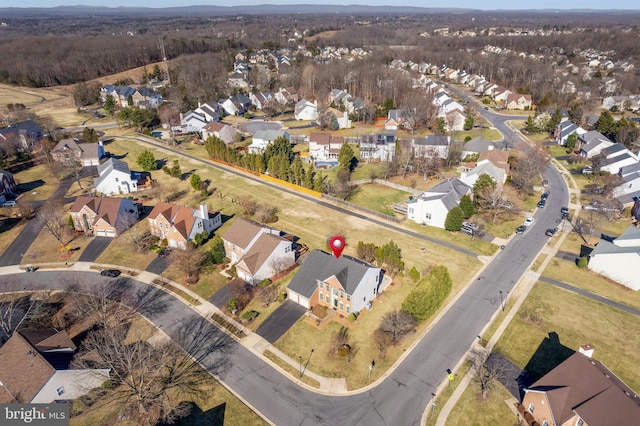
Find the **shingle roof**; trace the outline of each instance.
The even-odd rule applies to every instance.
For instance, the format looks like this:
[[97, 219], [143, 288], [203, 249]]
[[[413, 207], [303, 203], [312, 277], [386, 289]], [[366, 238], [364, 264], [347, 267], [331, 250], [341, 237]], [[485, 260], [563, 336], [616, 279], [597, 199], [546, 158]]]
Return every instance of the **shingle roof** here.
[[55, 372], [55, 370], [44, 358], [20, 333], [16, 332], [4, 344], [0, 349], [0, 381], [11, 394], [18, 402], [30, 402]]
[[281, 237], [267, 233], [262, 233], [250, 248], [239, 261], [239, 264], [244, 263], [248, 271], [253, 275], [258, 271], [280, 243], [287, 240]]
[[34, 329], [24, 330], [20, 332], [25, 339], [39, 351], [43, 352], [48, 351], [62, 349], [68, 349], [75, 351], [77, 348], [65, 330], [58, 331], [58, 330], [51, 328], [46, 329]]
[[324, 281], [334, 276], [340, 283], [346, 293], [352, 295], [364, 277], [367, 271], [371, 269], [379, 269], [367, 263], [349, 256], [343, 255], [338, 258], [326, 252], [319, 250], [314, 250], [308, 256], [288, 286], [293, 291], [307, 298], [311, 297], [317, 287], [317, 281]]
[[114, 227], [116, 226], [120, 209], [123, 199], [119, 198], [104, 197], [100, 197], [78, 196], [71, 208], [70, 212], [80, 212], [85, 205], [95, 213], [96, 215], [95, 219], [92, 224], [96, 224], [99, 220], [103, 220], [110, 225]]
[[170, 203], [163, 202], [159, 202], [152, 210], [147, 218], [154, 220], [158, 218], [161, 215], [187, 240], [195, 222], [194, 209], [189, 207], [175, 205]]
[[545, 392], [556, 424], [563, 424], [577, 413], [589, 426], [599, 426], [635, 424], [640, 416], [640, 398], [634, 397], [636, 394], [600, 362], [590, 358], [578, 352], [574, 354], [528, 388], [530, 390]]
[[224, 240], [240, 248], [245, 249], [249, 244], [261, 230], [264, 227], [256, 222], [241, 218], [239, 218], [233, 223], [221, 237]]
[[113, 170], [119, 171], [130, 175], [130, 170], [128, 165], [126, 162], [113, 158], [109, 158], [108, 160], [101, 164], [97, 166], [98, 175], [102, 176], [106, 172]]

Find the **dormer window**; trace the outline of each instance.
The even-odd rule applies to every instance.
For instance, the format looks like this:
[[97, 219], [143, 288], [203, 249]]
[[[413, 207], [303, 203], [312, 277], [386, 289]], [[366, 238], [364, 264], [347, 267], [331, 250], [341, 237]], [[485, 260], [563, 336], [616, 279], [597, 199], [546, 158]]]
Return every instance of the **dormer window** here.
[[65, 387], [61, 386], [56, 389], [56, 392], [59, 397], [60, 396], [63, 394], [64, 394], [64, 388]]

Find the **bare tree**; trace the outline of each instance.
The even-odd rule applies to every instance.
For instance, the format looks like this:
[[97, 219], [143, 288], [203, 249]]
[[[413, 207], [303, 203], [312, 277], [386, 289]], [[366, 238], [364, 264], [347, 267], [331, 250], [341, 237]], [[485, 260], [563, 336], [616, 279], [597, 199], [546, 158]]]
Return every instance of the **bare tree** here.
[[117, 326], [131, 320], [135, 314], [135, 311], [129, 307], [134, 305], [134, 298], [130, 290], [130, 285], [127, 279], [121, 277], [114, 281], [104, 281], [98, 280], [92, 283], [90, 292], [84, 292], [79, 283], [77, 282], [72, 283], [67, 289], [66, 296], [70, 304], [74, 317], [78, 319], [87, 320], [99, 328], [105, 328]]
[[539, 148], [532, 145], [523, 145], [520, 155], [516, 158], [512, 168], [512, 185], [524, 193], [527, 194], [531, 193], [535, 182], [539, 182], [540, 175], [549, 164], [549, 156]]
[[473, 380], [480, 385], [482, 399], [487, 399], [489, 392], [493, 389], [495, 382], [503, 380], [506, 376], [508, 364], [504, 358], [497, 354], [492, 353], [484, 348], [474, 348], [469, 353], [468, 358], [471, 362], [471, 367], [473, 374]]
[[205, 256], [202, 252], [198, 251], [196, 247], [191, 243], [187, 243], [184, 249], [176, 249], [172, 251], [168, 258], [170, 264], [176, 267], [185, 274], [186, 278], [189, 279], [199, 275]]
[[267, 306], [277, 301], [279, 296], [279, 291], [277, 286], [272, 284], [260, 288], [260, 298], [263, 303]]
[[44, 229], [45, 229], [58, 241], [61, 246], [64, 246], [69, 243], [68, 237], [69, 229], [64, 215], [63, 200], [60, 196], [49, 200], [41, 207], [38, 218], [42, 221]]
[[82, 188], [80, 179], [84, 167], [81, 162], [73, 158], [68, 158], [63, 164], [64, 169], [71, 175], [78, 185], [81, 190]]
[[31, 321], [29, 319], [40, 317], [44, 307], [45, 303], [48, 298], [45, 294], [40, 294], [37, 292], [29, 293], [17, 292], [17, 286], [15, 289], [16, 293], [8, 293], [12, 291], [12, 283], [4, 283], [3, 288], [4, 293], [0, 299], [0, 338], [3, 342], [10, 337], [23, 323]]
[[[83, 343], [81, 353], [74, 360], [74, 366], [80, 368], [109, 368], [112, 379], [120, 384], [113, 391], [114, 400], [120, 403], [123, 411], [133, 412], [141, 424], [153, 425], [161, 421], [171, 423], [178, 418], [188, 414], [188, 405], [180, 404], [181, 400], [204, 396], [208, 390], [203, 384], [209, 379], [207, 373], [214, 375], [224, 370], [227, 362], [225, 354], [234, 340], [218, 330], [204, 319], [195, 319], [181, 324], [173, 334], [173, 340], [159, 336], [151, 341], [143, 341], [127, 342], [128, 326], [124, 325], [98, 330], [90, 333]], [[82, 356], [91, 353], [98, 355], [98, 362], [95, 357]], [[206, 362], [207, 372], [199, 367]]]
[[373, 335], [374, 341], [379, 352], [379, 357], [383, 359], [386, 357], [386, 352], [389, 347], [393, 345], [393, 341], [391, 335], [390, 335], [379, 328], [375, 330]]
[[381, 332], [385, 333], [390, 337], [392, 345], [397, 344], [401, 339], [405, 335], [415, 328], [416, 322], [412, 315], [403, 311], [397, 310], [389, 312], [383, 316], [380, 324], [378, 328]]

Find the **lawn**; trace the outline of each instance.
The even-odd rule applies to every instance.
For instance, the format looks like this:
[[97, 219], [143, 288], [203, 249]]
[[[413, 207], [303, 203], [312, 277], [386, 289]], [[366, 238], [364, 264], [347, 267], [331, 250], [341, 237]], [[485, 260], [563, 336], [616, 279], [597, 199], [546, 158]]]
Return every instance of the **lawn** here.
[[145, 270], [146, 268], [157, 255], [157, 253], [151, 250], [139, 251], [135, 249], [130, 236], [143, 228], [148, 228], [148, 223], [145, 219], [134, 225], [131, 229], [126, 231], [112, 241], [96, 260], [96, 263], [108, 265], [115, 265], [140, 270]]
[[92, 238], [83, 236], [75, 236], [68, 235], [62, 238], [64, 242], [71, 241], [66, 245], [71, 248], [68, 252], [60, 249], [60, 244], [49, 231], [43, 228], [32, 244], [27, 250], [22, 259], [21, 264], [25, 265], [37, 263], [57, 263], [61, 262], [70, 263], [78, 261], [81, 254], [89, 243], [91, 242]]
[[489, 141], [497, 141], [502, 140], [503, 136], [497, 129], [479, 128], [470, 130], [464, 131], [459, 131], [455, 132], [455, 140], [460, 141], [464, 141], [466, 137], [474, 138], [479, 137]]
[[[494, 349], [511, 359], [518, 367], [523, 368], [529, 364], [528, 369], [532, 378], [539, 377], [557, 364], [558, 357], [563, 358], [583, 345], [589, 343], [595, 348], [594, 357], [606, 365], [633, 389], [640, 390], [640, 378], [637, 374], [637, 366], [640, 361], [640, 335], [635, 332], [640, 326], [640, 318], [576, 294], [563, 290], [542, 282], [537, 282], [516, 316], [507, 328]], [[523, 320], [522, 312], [537, 315], [540, 321], [538, 326]]]
[[360, 206], [392, 216], [396, 216], [392, 208], [393, 203], [398, 203], [406, 200], [412, 194], [407, 192], [402, 191], [380, 184], [372, 184], [367, 184], [359, 185], [356, 194], [349, 201]]
[[465, 390], [456, 405], [447, 418], [446, 425], [451, 426], [463, 425], [466, 426], [484, 426], [488, 425], [497, 426], [513, 426], [516, 422], [516, 417], [505, 401], [506, 400], [513, 397], [503, 385], [497, 383], [489, 395], [489, 400], [483, 401], [479, 394], [479, 385], [472, 382]]
[[46, 200], [55, 192], [59, 185], [55, 178], [50, 175], [45, 165], [41, 164], [21, 171], [14, 174], [14, 177], [17, 183], [29, 189], [24, 192], [19, 202], [21, 203]]

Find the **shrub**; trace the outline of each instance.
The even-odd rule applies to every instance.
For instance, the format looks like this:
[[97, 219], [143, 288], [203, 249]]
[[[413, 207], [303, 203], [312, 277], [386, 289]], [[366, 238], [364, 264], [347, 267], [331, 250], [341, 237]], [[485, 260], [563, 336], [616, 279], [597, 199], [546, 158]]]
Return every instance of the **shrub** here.
[[586, 256], [581, 256], [577, 264], [578, 267], [581, 268], [586, 268], [588, 265], [588, 260]]
[[231, 311], [232, 311], [238, 308], [237, 307], [239, 300], [238, 298], [232, 298], [228, 301], [227, 308]]
[[357, 317], [357, 315], [353, 312], [349, 314], [347, 318], [348, 322], [353, 323], [356, 321]]
[[412, 267], [408, 274], [411, 279], [413, 282], [417, 282], [420, 278], [420, 272], [416, 269], [415, 265], [414, 267]]
[[241, 317], [242, 320], [249, 322], [256, 318], [259, 314], [260, 313], [254, 310], [249, 310], [251, 311], [244, 312]]
[[261, 280], [258, 285], [261, 287], [265, 287], [270, 285], [273, 282], [268, 278], [264, 278], [266, 279]]

